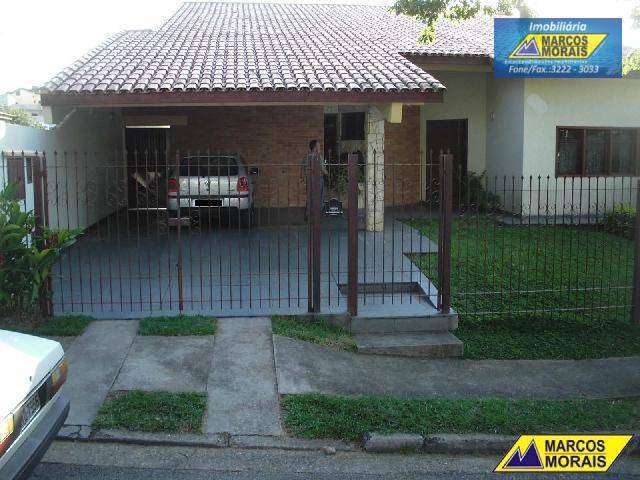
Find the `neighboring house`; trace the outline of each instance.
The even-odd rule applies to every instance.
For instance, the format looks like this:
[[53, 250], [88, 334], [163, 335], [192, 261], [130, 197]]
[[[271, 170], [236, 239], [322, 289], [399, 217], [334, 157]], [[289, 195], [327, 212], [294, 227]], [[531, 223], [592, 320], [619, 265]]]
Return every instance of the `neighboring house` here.
[[0, 95], [0, 109], [6, 109], [11, 108], [23, 110], [29, 114], [33, 120], [39, 123], [44, 123], [43, 110], [40, 100], [40, 95], [37, 91], [36, 86], [31, 89], [21, 88]]
[[[640, 149], [640, 80], [636, 78], [612, 79], [495, 79], [492, 72], [493, 32], [491, 19], [482, 18], [460, 23], [440, 22], [433, 45], [420, 45], [416, 42], [424, 25], [405, 16], [396, 16], [383, 7], [344, 5], [247, 4], [226, 3], [186, 3], [156, 30], [123, 31], [111, 37], [44, 85], [42, 99], [54, 124], [66, 116], [83, 116], [82, 129], [91, 128], [91, 121], [110, 125], [100, 139], [102, 147], [110, 143], [112, 150], [101, 154], [106, 159], [129, 144], [149, 143], [150, 134], [174, 158], [176, 152], [216, 149], [240, 149], [247, 164], [256, 166], [279, 163], [296, 164], [305, 153], [309, 139], [319, 139], [326, 155], [336, 159], [349, 152], [360, 152], [368, 163], [365, 173], [367, 209], [380, 212], [381, 204], [413, 204], [425, 199], [433, 162], [430, 152], [450, 150], [461, 171], [487, 172], [489, 176], [543, 177], [637, 175]], [[403, 196], [391, 198], [391, 178], [401, 176]], [[380, 230], [384, 220], [367, 215], [367, 229]], [[258, 194], [263, 206], [279, 207], [277, 197]], [[304, 202], [302, 187], [294, 176], [288, 186]], [[133, 126], [168, 127], [155, 131], [126, 129]]]

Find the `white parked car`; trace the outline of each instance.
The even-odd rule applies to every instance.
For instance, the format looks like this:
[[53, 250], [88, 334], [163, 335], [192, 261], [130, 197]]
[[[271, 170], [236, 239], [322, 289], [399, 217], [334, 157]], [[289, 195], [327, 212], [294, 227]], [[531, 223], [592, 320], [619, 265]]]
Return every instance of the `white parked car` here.
[[62, 347], [58, 342], [29, 335], [0, 330], [0, 480], [27, 478], [44, 454], [65, 420], [69, 410], [69, 400], [61, 389], [67, 377], [67, 365]]
[[244, 226], [250, 226], [252, 218], [253, 198], [254, 187], [252, 177], [258, 174], [257, 168], [248, 168], [238, 156], [232, 155], [193, 155], [182, 158], [179, 171], [174, 173], [168, 181], [168, 210], [171, 218], [207, 219], [211, 216], [227, 215], [229, 219], [237, 220]]

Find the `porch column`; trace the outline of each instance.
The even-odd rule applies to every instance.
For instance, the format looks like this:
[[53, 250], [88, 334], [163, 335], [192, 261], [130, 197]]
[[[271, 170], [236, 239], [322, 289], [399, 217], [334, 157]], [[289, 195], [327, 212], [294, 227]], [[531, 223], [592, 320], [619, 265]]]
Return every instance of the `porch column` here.
[[366, 131], [367, 151], [365, 169], [365, 227], [367, 231], [382, 231], [384, 227], [384, 195], [385, 191], [384, 162], [385, 118], [382, 112], [376, 106], [369, 106], [367, 117]]

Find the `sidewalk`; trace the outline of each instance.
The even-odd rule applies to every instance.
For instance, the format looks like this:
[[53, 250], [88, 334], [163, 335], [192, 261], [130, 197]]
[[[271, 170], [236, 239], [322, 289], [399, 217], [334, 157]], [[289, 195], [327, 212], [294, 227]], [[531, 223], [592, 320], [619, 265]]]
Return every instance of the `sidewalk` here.
[[377, 356], [335, 351], [321, 346], [285, 337], [273, 336], [280, 394], [321, 393], [343, 395], [385, 395], [459, 397], [470, 396], [486, 396], [516, 398], [610, 398], [640, 396], [640, 357], [615, 358], [591, 360], [435, 360]]
[[[193, 444], [211, 444], [289, 448], [291, 439], [283, 436], [278, 395], [286, 394], [317, 393], [352, 395], [379, 395], [455, 397], [474, 396], [545, 398], [610, 398], [640, 396], [640, 357], [574, 361], [516, 360], [432, 360], [373, 356], [337, 351], [309, 343], [271, 334], [270, 320], [265, 317], [219, 319], [216, 336], [173, 337], [137, 336], [138, 321], [96, 321], [79, 337], [72, 342], [67, 352], [70, 366], [69, 379], [65, 388], [71, 398], [71, 411], [60, 436], [68, 438], [86, 438], [100, 406], [110, 391], [134, 390], [182, 392], [208, 392], [208, 403], [202, 436], [191, 435], [187, 441]], [[155, 441], [150, 433], [148, 442]]]

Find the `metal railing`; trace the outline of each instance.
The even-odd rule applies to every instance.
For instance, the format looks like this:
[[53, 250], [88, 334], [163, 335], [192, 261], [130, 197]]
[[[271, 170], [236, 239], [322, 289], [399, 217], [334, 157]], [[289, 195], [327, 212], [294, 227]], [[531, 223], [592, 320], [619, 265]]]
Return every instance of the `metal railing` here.
[[[400, 157], [352, 154], [326, 166], [323, 179], [319, 160], [278, 162], [268, 159], [235, 171], [212, 161], [217, 158], [242, 158], [236, 152], [123, 151], [108, 154], [3, 152], [0, 165], [0, 186], [16, 180], [23, 183], [21, 206], [35, 211], [41, 227], [85, 229], [79, 241], [61, 256], [50, 279], [50, 298], [44, 310], [49, 313], [83, 312], [113, 316], [179, 312], [209, 312], [216, 315], [321, 313], [357, 315], [458, 313], [482, 318], [581, 315], [629, 315], [633, 305], [636, 321], [640, 323], [639, 285], [638, 180], [630, 177], [487, 176], [460, 171], [452, 154], [431, 152], [426, 165]], [[182, 183], [181, 165], [187, 157], [202, 179]], [[248, 197], [251, 208], [239, 208]]]

